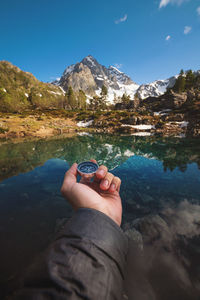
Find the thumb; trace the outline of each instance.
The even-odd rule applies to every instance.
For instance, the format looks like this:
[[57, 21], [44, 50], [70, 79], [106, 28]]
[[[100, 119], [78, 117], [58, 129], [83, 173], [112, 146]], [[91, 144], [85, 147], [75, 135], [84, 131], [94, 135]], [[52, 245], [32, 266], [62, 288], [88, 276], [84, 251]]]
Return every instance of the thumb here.
[[73, 184], [77, 182], [77, 163], [74, 163], [68, 171], [66, 172], [63, 183], [61, 190], [62, 193], [67, 192], [70, 190], [73, 185]]

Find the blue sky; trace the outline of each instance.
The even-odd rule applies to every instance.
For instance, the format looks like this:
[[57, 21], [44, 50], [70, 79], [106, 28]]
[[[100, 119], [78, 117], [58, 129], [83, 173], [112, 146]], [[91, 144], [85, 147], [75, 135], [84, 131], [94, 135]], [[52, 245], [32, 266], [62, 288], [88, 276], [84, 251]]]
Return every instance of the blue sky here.
[[164, 79], [178, 73], [181, 68], [186, 69], [191, 68], [195, 70], [200, 69], [200, 0], [161, 0], [157, 1], [151, 0], [104, 0], [100, 1], [90, 0], [56, 0], [9, 0], [0, 2], [0, 60], [8, 60], [22, 69], [31, 72], [39, 79], [43, 81], [50, 81], [60, 76], [67, 66], [77, 62], [89, 54], [93, 55], [104, 66], [113, 65], [120, 66], [120, 70], [128, 74], [136, 83], [144, 83], [159, 79]]

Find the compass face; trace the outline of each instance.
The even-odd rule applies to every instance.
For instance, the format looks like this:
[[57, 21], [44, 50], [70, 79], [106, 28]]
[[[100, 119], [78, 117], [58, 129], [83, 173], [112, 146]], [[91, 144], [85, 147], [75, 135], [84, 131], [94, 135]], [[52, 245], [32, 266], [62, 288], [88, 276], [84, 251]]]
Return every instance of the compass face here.
[[80, 173], [85, 174], [91, 174], [95, 173], [98, 169], [99, 168], [97, 164], [89, 161], [85, 162], [83, 162], [77, 165], [79, 166], [77, 168]]

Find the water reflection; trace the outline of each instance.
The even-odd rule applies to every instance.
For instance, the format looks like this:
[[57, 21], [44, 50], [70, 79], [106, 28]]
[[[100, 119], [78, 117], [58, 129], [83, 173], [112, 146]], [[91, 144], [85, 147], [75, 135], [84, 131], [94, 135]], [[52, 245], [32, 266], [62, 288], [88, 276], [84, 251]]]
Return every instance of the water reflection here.
[[161, 299], [165, 300], [172, 299], [180, 299], [195, 300], [199, 299], [200, 293], [200, 236], [200, 206], [192, 204], [185, 200], [179, 204], [176, 208], [168, 208], [161, 211], [160, 214], [152, 215], [139, 219], [135, 220], [128, 224], [124, 225], [124, 228], [131, 241], [129, 251], [126, 284], [127, 292], [130, 299], [148, 300]]
[[104, 163], [117, 175], [122, 179], [121, 195], [123, 200], [123, 226], [132, 242], [129, 251], [129, 264], [127, 280], [127, 289], [131, 299], [141, 300], [146, 299], [198, 299], [200, 278], [199, 272], [200, 234], [200, 208], [199, 204], [200, 198], [200, 139], [191, 139], [98, 135], [93, 136], [76, 136], [68, 138], [59, 138], [44, 140], [27, 141], [23, 143], [5, 143], [0, 145], [0, 238], [1, 250], [0, 261], [1, 269], [0, 278], [1, 292], [4, 296], [18, 284], [16, 279], [20, 277], [29, 263], [49, 244], [58, 229], [71, 215], [71, 208], [60, 195], [60, 188], [63, 176], [69, 165], [75, 161], [79, 162], [94, 157], [100, 164]]
[[96, 158], [101, 163], [105, 163], [111, 169], [119, 165], [132, 155], [140, 155], [149, 158], [154, 158], [162, 162], [164, 170], [173, 170], [178, 167], [182, 172], [186, 171], [188, 164], [195, 162], [200, 169], [200, 139], [158, 138], [153, 136], [149, 137], [127, 136], [99, 135], [90, 135], [88, 136], [76, 136], [69, 138], [61, 138], [45, 140], [25, 141], [27, 142], [12, 144], [14, 143], [0, 143], [0, 180], [8, 178], [14, 175], [32, 170], [37, 166], [43, 165], [48, 159], [55, 158], [65, 159], [69, 163], [88, 159], [92, 157]]

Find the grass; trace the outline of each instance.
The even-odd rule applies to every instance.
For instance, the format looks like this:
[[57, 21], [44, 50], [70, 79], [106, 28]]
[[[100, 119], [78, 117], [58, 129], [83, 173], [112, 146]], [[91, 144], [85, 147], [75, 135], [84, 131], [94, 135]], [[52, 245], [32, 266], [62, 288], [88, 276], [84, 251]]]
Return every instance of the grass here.
[[8, 128], [0, 127], [0, 134], [2, 134], [8, 132], [9, 129]]

